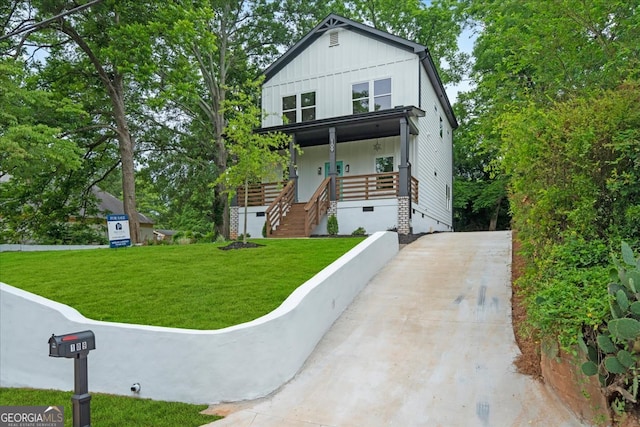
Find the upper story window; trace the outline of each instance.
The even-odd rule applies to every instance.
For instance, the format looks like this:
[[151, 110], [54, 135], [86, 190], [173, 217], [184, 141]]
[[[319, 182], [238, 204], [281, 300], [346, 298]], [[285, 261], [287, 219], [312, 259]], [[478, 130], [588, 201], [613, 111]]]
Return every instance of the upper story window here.
[[374, 81], [374, 110], [376, 111], [391, 108], [391, 80], [389, 77], [388, 79], [378, 80]]
[[360, 83], [352, 85], [352, 96], [353, 112], [354, 114], [368, 112], [369, 110], [369, 83], [367, 82], [365, 83]]
[[382, 110], [391, 108], [391, 78], [390, 78], [354, 84], [352, 86], [352, 104], [353, 114]]
[[303, 122], [307, 121], [311, 121], [316, 119], [316, 96], [315, 92], [310, 92], [301, 94], [301, 116]]
[[292, 123], [316, 120], [316, 92], [307, 92], [299, 95], [295, 95], [287, 96], [282, 98], [282, 114], [286, 119], [286, 123]]
[[286, 117], [288, 123], [294, 123], [297, 121], [296, 118], [297, 111], [296, 104], [297, 106], [296, 99], [296, 94], [291, 96], [283, 97], [282, 100], [282, 113], [284, 117]]

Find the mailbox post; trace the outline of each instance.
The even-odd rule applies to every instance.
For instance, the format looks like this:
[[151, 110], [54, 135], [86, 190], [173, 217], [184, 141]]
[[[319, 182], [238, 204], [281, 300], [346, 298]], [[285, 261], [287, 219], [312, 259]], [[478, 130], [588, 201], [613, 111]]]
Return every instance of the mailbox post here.
[[92, 331], [89, 330], [80, 332], [57, 336], [53, 333], [49, 340], [49, 357], [62, 357], [74, 359], [74, 394], [71, 399], [73, 411], [73, 427], [91, 427], [90, 416], [90, 403], [91, 397], [88, 393], [88, 379], [87, 356], [90, 351], [95, 349], [95, 337]]

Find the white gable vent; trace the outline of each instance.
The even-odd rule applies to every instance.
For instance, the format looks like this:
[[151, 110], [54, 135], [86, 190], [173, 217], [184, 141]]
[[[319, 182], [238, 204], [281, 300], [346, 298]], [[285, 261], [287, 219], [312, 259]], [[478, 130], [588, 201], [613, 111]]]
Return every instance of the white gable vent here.
[[329, 47], [339, 46], [339, 33], [336, 31], [329, 33], [330, 38], [329, 41]]

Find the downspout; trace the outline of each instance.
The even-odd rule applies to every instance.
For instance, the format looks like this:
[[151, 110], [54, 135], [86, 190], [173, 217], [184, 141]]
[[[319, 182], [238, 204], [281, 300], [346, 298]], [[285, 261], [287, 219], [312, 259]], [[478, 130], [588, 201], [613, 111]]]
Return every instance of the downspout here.
[[454, 140], [453, 135], [453, 127], [451, 130], [451, 141], [450, 145], [451, 149], [451, 186], [450, 190], [451, 206], [451, 231], [455, 231], [454, 226], [454, 193], [453, 189], [455, 176], [454, 157], [454, 148], [453, 144]]
[[421, 66], [422, 62], [421, 61], [422, 58], [419, 57], [418, 66], [418, 108], [422, 109], [422, 85]]

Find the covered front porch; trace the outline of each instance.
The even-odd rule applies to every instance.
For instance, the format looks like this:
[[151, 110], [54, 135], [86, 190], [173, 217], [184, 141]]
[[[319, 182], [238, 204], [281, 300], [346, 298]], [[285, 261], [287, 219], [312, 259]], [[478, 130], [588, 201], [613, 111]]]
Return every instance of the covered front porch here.
[[[348, 234], [362, 226], [368, 233], [393, 228], [404, 234], [410, 233], [411, 203], [417, 203], [419, 181], [411, 175], [410, 147], [419, 130], [414, 120], [425, 115], [423, 111], [414, 107], [398, 107], [387, 110], [259, 129], [258, 132], [280, 131], [291, 135], [288, 181], [255, 185], [249, 189], [247, 208], [247, 228], [252, 237], [292, 236], [308, 236], [312, 234], [326, 234], [326, 216], [337, 215], [341, 234]], [[232, 235], [244, 233], [244, 190], [239, 190], [236, 206], [232, 208]], [[295, 145], [301, 148], [303, 154], [298, 154]]]

